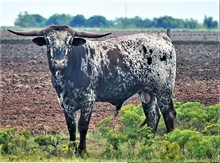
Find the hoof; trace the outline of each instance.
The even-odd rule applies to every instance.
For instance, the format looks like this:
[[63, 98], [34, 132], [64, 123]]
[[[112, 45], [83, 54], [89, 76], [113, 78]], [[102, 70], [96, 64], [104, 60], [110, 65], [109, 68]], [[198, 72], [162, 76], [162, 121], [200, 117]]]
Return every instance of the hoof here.
[[138, 125], [138, 127], [142, 127], [147, 124], [147, 119], [146, 119]]
[[74, 155], [76, 153], [77, 149], [77, 142], [75, 141], [70, 141], [68, 145], [68, 156], [70, 156], [70, 157]]
[[89, 155], [88, 154], [88, 153], [86, 149], [82, 149], [78, 148], [76, 152], [76, 156], [84, 158]]
[[77, 142], [75, 141], [70, 141], [68, 145], [68, 149], [70, 150], [74, 150], [74, 152], [77, 148]]

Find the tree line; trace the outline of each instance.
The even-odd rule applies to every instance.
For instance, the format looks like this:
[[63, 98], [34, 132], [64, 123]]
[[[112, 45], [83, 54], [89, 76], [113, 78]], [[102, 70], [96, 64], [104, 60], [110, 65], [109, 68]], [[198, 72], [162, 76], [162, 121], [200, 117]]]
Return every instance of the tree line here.
[[212, 18], [214, 17], [205, 16], [202, 24], [200, 23], [196, 20], [191, 18], [189, 19], [182, 19], [174, 18], [170, 16], [163, 16], [156, 18], [151, 19], [147, 18], [144, 19], [138, 16], [136, 16], [132, 18], [121, 17], [114, 20], [109, 20], [105, 18], [106, 17], [100, 15], [96, 15], [92, 16], [87, 19], [82, 15], [77, 15], [73, 16], [68, 14], [54, 14], [48, 18], [48, 19], [38, 14], [30, 14], [27, 12], [23, 12], [25, 13], [19, 13], [14, 23], [15, 26], [27, 28], [25, 27], [42, 27], [50, 25], [69, 25], [75, 27], [89, 27], [112, 28], [120, 28], [124, 29], [129, 28], [180, 28], [185, 29], [208, 28], [216, 28], [218, 27], [218, 23], [217, 21]]

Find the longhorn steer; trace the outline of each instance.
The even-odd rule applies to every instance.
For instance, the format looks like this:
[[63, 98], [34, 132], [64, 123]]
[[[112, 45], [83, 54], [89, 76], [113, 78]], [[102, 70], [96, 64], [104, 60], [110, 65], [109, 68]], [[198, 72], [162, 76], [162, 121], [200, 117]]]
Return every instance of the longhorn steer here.
[[44, 29], [26, 32], [16, 32], [9, 30], [11, 32], [18, 35], [29, 36], [39, 36], [33, 39], [34, 43], [40, 46], [47, 45], [47, 55], [50, 69], [52, 76], [52, 82], [58, 96], [59, 102], [64, 112], [70, 136], [71, 141], [76, 141], [76, 111], [80, 109], [81, 113], [78, 124], [78, 128], [80, 135], [80, 142], [78, 147], [78, 151], [86, 150], [86, 136], [91, 115], [93, 105], [96, 101], [105, 102], [109, 102], [116, 106], [116, 110], [119, 111], [124, 101], [136, 93], [140, 95], [141, 100], [146, 119], [142, 122], [141, 126], [147, 124], [151, 127], [153, 132], [155, 132], [160, 118], [159, 107], [163, 115], [168, 133], [174, 129], [174, 120], [176, 113], [173, 106], [172, 95], [172, 91], [174, 86], [176, 67], [176, 57], [175, 50], [168, 36], [162, 33], [156, 34], [149, 34], [143, 33], [120, 37], [103, 41], [94, 41], [86, 40], [80, 37], [96, 38], [105, 36], [111, 34], [97, 34], [77, 31], [68, 26], [50, 26]]

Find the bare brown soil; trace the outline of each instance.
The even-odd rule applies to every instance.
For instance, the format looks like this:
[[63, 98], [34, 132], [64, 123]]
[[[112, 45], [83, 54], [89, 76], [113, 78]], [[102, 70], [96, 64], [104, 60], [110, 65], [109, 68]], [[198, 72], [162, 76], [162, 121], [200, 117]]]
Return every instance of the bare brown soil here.
[[[48, 67], [45, 47], [39, 47], [32, 44], [30, 40], [20, 41], [7, 40], [1, 42], [1, 63], [0, 71], [1, 76], [0, 81], [0, 129], [15, 127], [21, 130], [27, 129], [36, 132], [58, 133], [62, 132], [67, 133], [66, 123], [62, 112], [58, 104], [55, 91], [52, 87], [50, 80], [50, 73]], [[177, 72], [174, 96], [175, 100], [182, 102], [193, 101], [197, 101], [209, 105], [219, 103], [219, 71], [218, 42], [183, 42], [173, 42], [176, 48], [177, 58]], [[115, 107], [108, 103], [96, 103], [95, 105], [90, 127], [91, 129], [95, 129], [98, 121], [108, 116], [113, 117]], [[138, 96], [135, 95], [125, 103], [133, 103], [137, 104], [140, 102]]]

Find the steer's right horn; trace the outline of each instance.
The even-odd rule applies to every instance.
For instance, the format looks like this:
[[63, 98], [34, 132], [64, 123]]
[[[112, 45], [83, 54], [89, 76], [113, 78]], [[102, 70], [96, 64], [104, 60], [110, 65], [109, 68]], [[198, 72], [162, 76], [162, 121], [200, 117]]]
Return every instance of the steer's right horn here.
[[17, 35], [24, 36], [43, 36], [43, 31], [45, 30], [40, 30], [26, 31], [13, 31], [9, 29], [7, 29], [8, 31]]
[[49, 26], [45, 28], [39, 30], [25, 31], [18, 31], [20, 32], [16, 31], [13, 31], [9, 29], [7, 30], [10, 32], [18, 35], [25, 36], [42, 36], [46, 33], [52, 30], [58, 30], [67, 29], [70, 27], [66, 26], [59, 26], [51, 25], [53, 26]]

